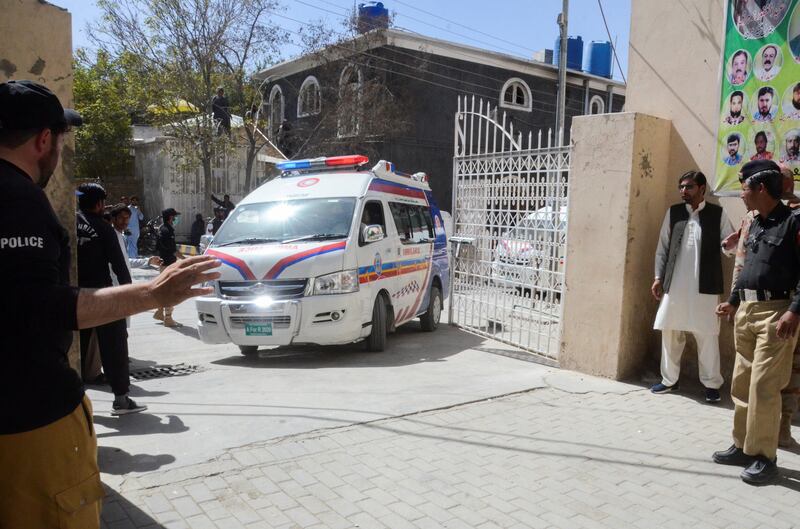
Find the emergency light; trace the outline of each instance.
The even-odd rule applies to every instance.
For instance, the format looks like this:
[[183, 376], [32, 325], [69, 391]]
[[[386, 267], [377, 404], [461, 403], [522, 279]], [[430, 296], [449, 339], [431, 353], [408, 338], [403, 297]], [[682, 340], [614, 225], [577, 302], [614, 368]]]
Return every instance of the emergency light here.
[[275, 166], [282, 171], [289, 171], [305, 169], [328, 167], [355, 166], [359, 166], [368, 163], [369, 159], [365, 156], [361, 155], [345, 155], [347, 156], [324, 157], [309, 159], [280, 162]]

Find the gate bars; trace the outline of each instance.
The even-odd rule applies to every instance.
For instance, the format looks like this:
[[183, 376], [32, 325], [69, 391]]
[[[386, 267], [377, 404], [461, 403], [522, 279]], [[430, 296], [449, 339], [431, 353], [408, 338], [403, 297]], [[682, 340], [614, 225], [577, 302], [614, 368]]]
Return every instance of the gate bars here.
[[454, 261], [451, 271], [452, 293], [449, 310], [450, 322], [466, 330], [555, 360], [560, 346], [567, 224], [567, 187], [570, 153], [569, 146], [557, 145], [552, 130], [536, 134], [516, 132], [505, 112], [498, 118], [498, 108], [483, 100], [459, 96], [455, 125], [453, 177], [453, 219], [454, 233], [451, 239]]

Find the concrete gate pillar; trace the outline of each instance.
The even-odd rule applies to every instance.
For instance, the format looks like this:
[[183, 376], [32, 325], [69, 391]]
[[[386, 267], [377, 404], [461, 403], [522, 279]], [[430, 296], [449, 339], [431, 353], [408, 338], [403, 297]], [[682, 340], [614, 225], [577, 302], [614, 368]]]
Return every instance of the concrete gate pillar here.
[[657, 347], [658, 333], [651, 331], [657, 305], [649, 293], [654, 276], [654, 253], [663, 216], [668, 206], [675, 201], [677, 185], [670, 171], [670, 149], [672, 130], [671, 121], [637, 113], [617, 113], [576, 117], [573, 121], [571, 138], [573, 145], [569, 182], [568, 243], [567, 249], [562, 341], [559, 362], [565, 368], [616, 379], [628, 378], [637, 375]]

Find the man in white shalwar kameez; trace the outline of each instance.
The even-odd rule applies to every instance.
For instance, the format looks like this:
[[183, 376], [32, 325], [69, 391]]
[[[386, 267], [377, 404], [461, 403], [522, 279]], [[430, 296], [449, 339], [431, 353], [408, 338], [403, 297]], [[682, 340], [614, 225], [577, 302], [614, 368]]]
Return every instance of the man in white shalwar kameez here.
[[720, 401], [719, 389], [724, 382], [720, 372], [719, 336], [719, 321], [715, 313], [723, 287], [721, 257], [721, 241], [733, 232], [732, 224], [719, 206], [704, 201], [707, 183], [704, 175], [698, 171], [690, 171], [679, 178], [679, 189], [683, 202], [672, 206], [667, 212], [661, 228], [655, 263], [656, 274], [652, 289], [653, 296], [661, 301], [655, 320], [654, 329], [662, 331], [661, 382], [651, 388], [652, 393], [666, 393], [678, 389], [681, 359], [688, 332], [693, 335], [697, 344], [698, 354], [699, 378], [706, 389], [706, 401], [716, 402]]

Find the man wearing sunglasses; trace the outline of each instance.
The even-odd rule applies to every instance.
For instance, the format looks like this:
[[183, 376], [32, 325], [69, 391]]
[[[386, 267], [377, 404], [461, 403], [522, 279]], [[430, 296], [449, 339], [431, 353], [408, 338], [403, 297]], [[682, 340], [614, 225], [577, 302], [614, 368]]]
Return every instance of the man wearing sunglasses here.
[[720, 402], [719, 389], [723, 383], [718, 342], [719, 322], [714, 313], [723, 290], [723, 282], [721, 242], [733, 232], [732, 225], [720, 206], [707, 203], [704, 198], [707, 185], [706, 177], [700, 171], [689, 171], [680, 177], [678, 186], [682, 202], [671, 206], [663, 220], [655, 262], [655, 278], [651, 291], [655, 299], [661, 301], [653, 327], [662, 332], [661, 381], [650, 388], [653, 393], [660, 394], [678, 391], [681, 359], [687, 334], [692, 333], [697, 344], [700, 380], [705, 387], [705, 400], [710, 403]]

